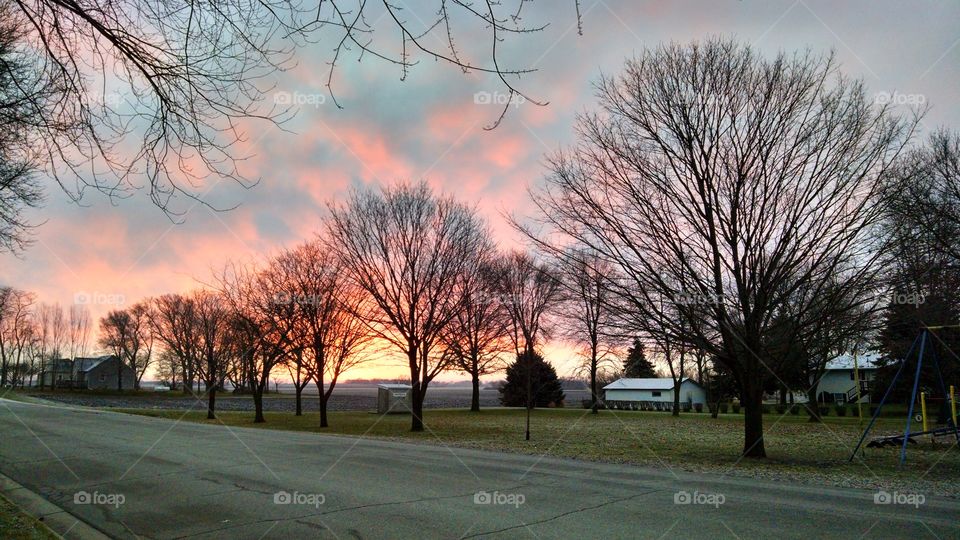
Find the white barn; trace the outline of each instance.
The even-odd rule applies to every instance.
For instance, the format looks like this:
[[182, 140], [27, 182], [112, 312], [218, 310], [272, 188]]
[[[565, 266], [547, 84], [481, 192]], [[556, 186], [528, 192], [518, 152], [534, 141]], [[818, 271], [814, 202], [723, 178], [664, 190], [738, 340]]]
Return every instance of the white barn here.
[[[672, 403], [674, 399], [674, 384], [672, 378], [622, 378], [602, 388], [605, 393], [605, 401], [649, 402]], [[706, 404], [706, 391], [701, 385], [689, 378], [683, 378], [680, 387], [680, 403]]]

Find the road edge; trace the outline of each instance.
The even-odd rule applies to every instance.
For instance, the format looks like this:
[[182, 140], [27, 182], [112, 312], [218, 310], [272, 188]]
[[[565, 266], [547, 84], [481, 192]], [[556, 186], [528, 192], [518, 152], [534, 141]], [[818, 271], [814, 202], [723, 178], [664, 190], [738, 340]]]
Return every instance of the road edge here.
[[109, 540], [110, 537], [36, 493], [30, 490], [4, 474], [0, 471], [0, 493], [14, 504], [24, 513], [39, 521], [59, 538], [64, 538], [68, 533], [70, 538], [75, 538], [85, 540]]

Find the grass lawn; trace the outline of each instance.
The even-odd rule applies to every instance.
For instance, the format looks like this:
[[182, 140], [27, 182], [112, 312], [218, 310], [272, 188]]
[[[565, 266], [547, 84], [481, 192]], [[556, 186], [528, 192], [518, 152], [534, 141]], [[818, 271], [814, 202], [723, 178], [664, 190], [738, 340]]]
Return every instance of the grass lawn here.
[[[409, 415], [378, 415], [365, 412], [330, 412], [330, 427], [321, 431], [317, 412], [298, 417], [288, 413], [266, 413], [266, 423], [254, 425], [252, 412], [219, 412], [217, 420], [207, 420], [205, 411], [188, 412], [166, 410], [118, 409], [122, 412], [196, 422], [269, 429], [301, 431], [402, 440], [412, 442], [621, 463], [638, 464], [689, 471], [707, 471], [740, 476], [764, 477], [865, 488], [897, 488], [960, 497], [960, 453], [954, 440], [942, 438], [937, 447], [926, 441], [909, 447], [906, 467], [898, 467], [899, 448], [866, 449], [865, 458], [846, 462], [862, 431], [856, 417], [827, 417], [823, 424], [810, 424], [804, 416], [771, 414], [764, 417], [765, 437], [768, 460], [739, 459], [742, 442], [742, 415], [727, 414], [713, 420], [707, 413], [683, 413], [678, 418], [662, 412], [604, 411], [595, 416], [582, 409], [549, 409], [533, 411], [532, 441], [524, 441], [524, 411], [515, 409], [488, 409], [476, 414], [465, 410], [427, 410], [424, 417], [428, 430], [422, 433], [409, 432]], [[881, 418], [872, 434], [891, 434], [903, 429], [903, 419]]]
[[0, 538], [14, 540], [53, 540], [59, 538], [37, 520], [21, 512], [19, 508], [0, 495]]

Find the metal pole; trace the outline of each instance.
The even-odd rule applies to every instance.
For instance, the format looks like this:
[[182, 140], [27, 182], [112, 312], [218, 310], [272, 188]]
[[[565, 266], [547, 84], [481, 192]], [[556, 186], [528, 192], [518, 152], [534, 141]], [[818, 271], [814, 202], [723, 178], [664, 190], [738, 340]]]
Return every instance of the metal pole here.
[[852, 462], [853, 459], [865, 440], [880, 414], [883, 406], [889, 396], [905, 365], [907, 360], [910, 356], [915, 347], [917, 342], [921, 338], [918, 336], [911, 345], [907, 353], [901, 361], [898, 369], [894, 377], [884, 395], [879, 403], [877, 408], [872, 417], [870, 422], [862, 435], [848, 461]]
[[[938, 355], [936, 353], [936, 349], [935, 347], [930, 350], [933, 354], [934, 365], [936, 369], [941, 390], [946, 397], [947, 389], [939, 365]], [[954, 431], [956, 440], [959, 445], [960, 443], [960, 430], [957, 429], [955, 417], [954, 415]], [[953, 388], [951, 385], [951, 389]], [[952, 403], [952, 396], [951, 401]]]
[[858, 425], [862, 425], [863, 416], [862, 412], [861, 394], [858, 364], [858, 357], [856, 349], [854, 349], [853, 357], [855, 386], [858, 411]]
[[900, 464], [903, 465], [906, 459], [906, 450], [909, 438], [910, 428], [919, 384], [919, 380], [926, 340], [928, 330], [924, 329], [921, 335], [921, 342], [917, 366], [913, 388], [911, 394], [906, 425], [903, 440], [900, 457]]

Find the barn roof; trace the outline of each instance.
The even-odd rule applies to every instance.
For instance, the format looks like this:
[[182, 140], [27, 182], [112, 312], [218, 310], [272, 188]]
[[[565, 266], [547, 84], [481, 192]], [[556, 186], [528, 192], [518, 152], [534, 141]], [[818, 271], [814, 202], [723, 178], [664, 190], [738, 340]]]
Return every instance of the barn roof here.
[[[832, 360], [828, 361], [825, 367], [828, 370], [853, 370], [854, 364], [852, 355], [847, 354], [836, 357]], [[858, 369], [876, 369], [880, 355], [873, 352], [862, 354], [857, 356], [857, 365]]]
[[[673, 378], [665, 377], [663, 378], [622, 378], [604, 387], [603, 390], [673, 390]], [[681, 384], [689, 381], [694, 384], [698, 383], [688, 378], [683, 378]]]

